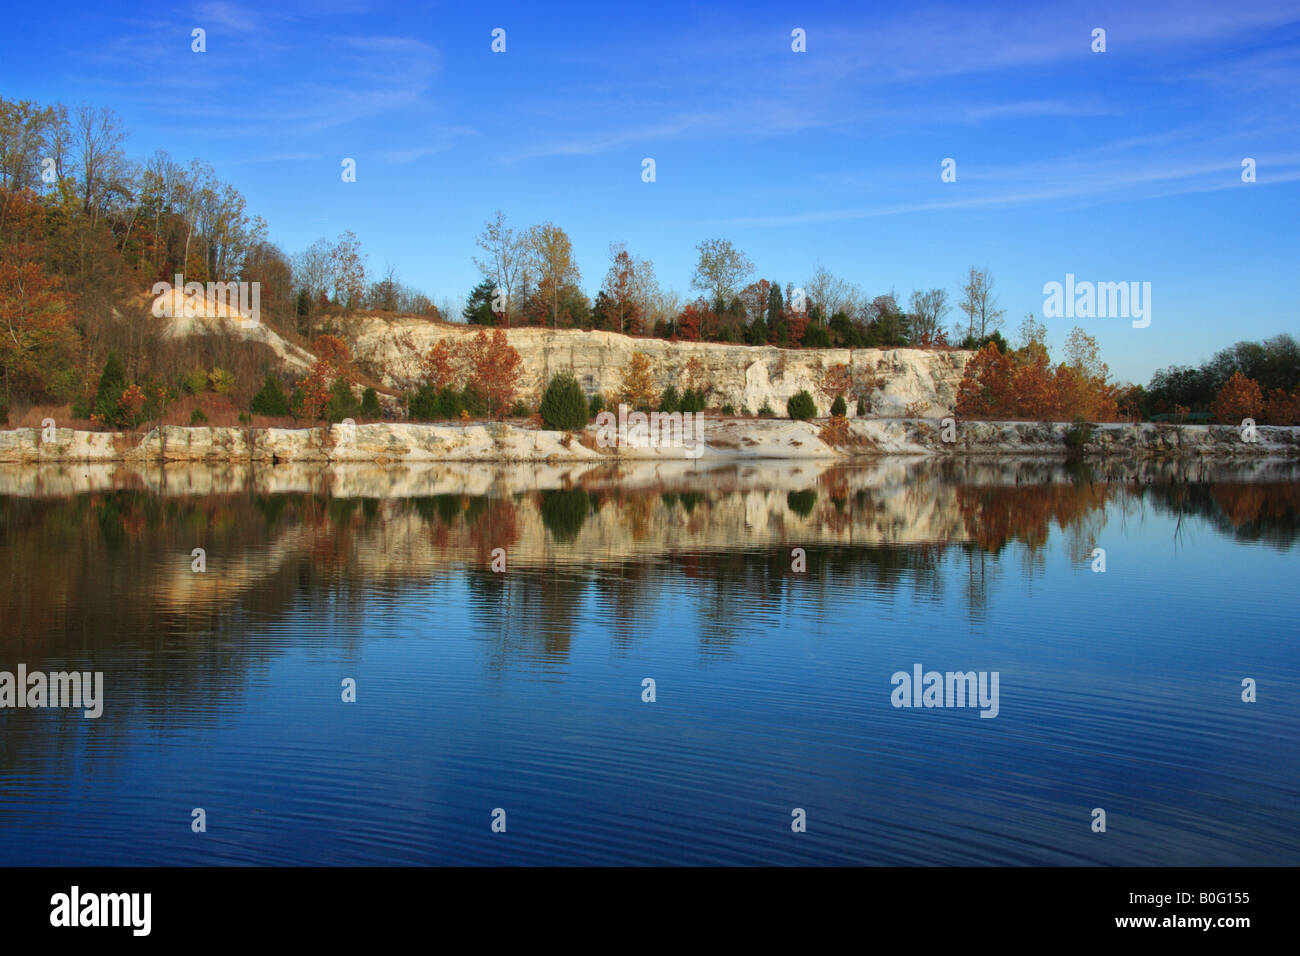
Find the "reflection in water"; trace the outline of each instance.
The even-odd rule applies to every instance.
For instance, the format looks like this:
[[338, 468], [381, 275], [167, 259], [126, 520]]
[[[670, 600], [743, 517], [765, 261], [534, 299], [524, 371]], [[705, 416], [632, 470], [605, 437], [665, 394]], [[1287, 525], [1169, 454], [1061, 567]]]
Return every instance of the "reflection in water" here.
[[[1262, 770], [1277, 786], [1265, 797], [1249, 796], [1233, 740], [1282, 738], [1295, 704], [1243, 714], [1231, 688], [1249, 670], [1295, 686], [1294, 623], [1278, 609], [1240, 609], [1229, 622], [1214, 598], [1229, 567], [1266, 592], [1292, 577], [1300, 513], [1300, 477], [1288, 463], [1210, 470], [1163, 464], [1132, 471], [1055, 463], [893, 462], [866, 468], [816, 466], [560, 470], [240, 472], [229, 478], [130, 472], [0, 476], [0, 569], [5, 576], [0, 668], [104, 670], [108, 702], [98, 722], [62, 712], [0, 711], [0, 862], [1274, 862], [1297, 849], [1294, 825], [1271, 801], [1295, 797], [1293, 757]], [[978, 728], [937, 713], [902, 723], [888, 705], [888, 674], [913, 662], [1003, 668], [1004, 714]], [[512, 857], [462, 822], [507, 785], [537, 839]], [[1103, 846], [1073, 832], [1065, 806], [1096, 806], [1106, 788], [1144, 824]], [[198, 804], [195, 779], [230, 813], [228, 835], [197, 846], [179, 841], [164, 818]], [[750, 830], [786, 805], [816, 804], [837, 826], [791, 847], [778, 821], [759, 836]], [[1212, 797], [1257, 806], [1250, 823], [1224, 830], [1181, 816]], [[1149, 594], [1177, 603], [1183, 637], [1170, 636]], [[336, 705], [339, 675], [360, 675], [356, 710]], [[1094, 548], [1107, 547], [1118, 570], [1094, 578], [1087, 569]], [[713, 834], [685, 846], [677, 835], [683, 813]], [[653, 672], [663, 701], [640, 710], [639, 680]], [[584, 805], [600, 840], [563, 829]], [[1132, 683], [1146, 668], [1169, 677], [1164, 692]], [[437, 822], [449, 828], [438, 847], [421, 838]], [[192, 571], [193, 548], [206, 549], [207, 572]], [[507, 553], [505, 574], [489, 569], [495, 548]], [[1200, 752], [1178, 737], [1201, 727]], [[1016, 846], [989, 834], [1019, 827]], [[806, 571], [792, 568], [793, 548], [805, 550]], [[137, 848], [129, 860], [114, 856], [121, 840]]]

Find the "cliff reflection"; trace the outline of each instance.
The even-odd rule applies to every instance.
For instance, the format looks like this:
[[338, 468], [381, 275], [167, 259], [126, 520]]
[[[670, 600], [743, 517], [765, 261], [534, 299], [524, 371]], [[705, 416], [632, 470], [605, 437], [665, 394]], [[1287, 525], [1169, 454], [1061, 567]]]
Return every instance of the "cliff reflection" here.
[[[545, 679], [563, 679], [576, 634], [594, 606], [614, 653], [625, 653], [677, 600], [691, 602], [685, 616], [704, 657], [728, 654], [747, 615], [778, 615], [795, 606], [818, 617], [857, 588], [890, 595], [901, 590], [936, 603], [955, 574], [969, 614], [980, 616], [1002, 562], [1010, 554], [1032, 576], [1054, 540], [1083, 563], [1110, 515], [1174, 514], [1232, 538], [1290, 550], [1300, 534], [1300, 481], [1287, 469], [1267, 474], [1167, 472], [1117, 475], [1102, 469], [1069, 470], [1059, 464], [890, 463], [867, 468], [789, 468], [772, 481], [744, 465], [700, 474], [660, 469], [632, 476], [607, 469], [583, 474], [496, 473], [459, 493], [442, 474], [432, 495], [329, 494], [327, 481], [309, 475], [300, 489], [267, 494], [255, 476], [239, 489], [200, 495], [161, 495], [158, 485], [114, 478], [109, 486], [82, 495], [0, 495], [0, 569], [9, 585], [0, 594], [0, 668], [105, 670], [114, 704], [98, 722], [41, 714], [69, 745], [44, 751], [9, 734], [0, 746], [0, 768], [24, 760], [66, 760], [74, 742], [125, 731], [132, 718], [155, 730], [214, 718], [217, 701], [242, 694], [292, 642], [267, 638], [276, 629], [317, 626], [345, 658], [358, 657], [362, 642], [396, 635], [377, 626], [386, 608], [423, 598], [431, 580], [463, 581], [465, 606], [435, 609], [439, 626], [474, 635], [489, 673], [521, 668]], [[207, 571], [192, 571], [192, 549], [205, 548]], [[496, 548], [507, 554], [504, 575], [489, 569]], [[807, 555], [804, 573], [791, 570], [794, 547]]]

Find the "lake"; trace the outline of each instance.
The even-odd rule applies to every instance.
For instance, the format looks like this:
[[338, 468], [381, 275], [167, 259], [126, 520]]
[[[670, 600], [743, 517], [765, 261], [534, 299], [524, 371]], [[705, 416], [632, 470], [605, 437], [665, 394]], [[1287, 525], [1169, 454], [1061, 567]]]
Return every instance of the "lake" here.
[[0, 863], [33, 865], [206, 864], [890, 864], [1294, 865], [1300, 852], [1300, 657], [1297, 619], [1300, 464], [1086, 465], [1059, 462], [887, 460], [860, 468], [789, 462], [621, 467], [377, 466], [135, 469], [115, 466], [0, 469], [0, 672], [103, 673], [101, 716], [57, 706], [0, 708]]

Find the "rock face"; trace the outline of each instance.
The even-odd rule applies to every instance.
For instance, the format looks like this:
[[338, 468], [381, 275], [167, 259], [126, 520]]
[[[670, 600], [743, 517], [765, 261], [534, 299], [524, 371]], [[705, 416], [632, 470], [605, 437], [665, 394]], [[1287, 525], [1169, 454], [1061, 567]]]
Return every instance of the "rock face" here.
[[[756, 413], [766, 402], [778, 414], [784, 414], [787, 399], [804, 389], [817, 401], [819, 413], [829, 414], [829, 402], [816, 388], [824, 369], [842, 363], [850, 368], [855, 384], [883, 381], [871, 394], [873, 414], [943, 418], [951, 413], [969, 351], [935, 352], [912, 349], [840, 349], [792, 350], [769, 347], [680, 342], [635, 338], [609, 332], [523, 328], [507, 330], [510, 343], [522, 356], [522, 393], [536, 401], [554, 373], [571, 370], [589, 396], [599, 392], [609, 400], [622, 384], [622, 371], [637, 350], [648, 356], [658, 391], [675, 384], [679, 391], [687, 387], [683, 371], [692, 358], [698, 359], [704, 370], [704, 381], [713, 388], [708, 404], [717, 408], [727, 404]], [[408, 351], [399, 346], [399, 339], [408, 340], [422, 354], [443, 338], [456, 342], [474, 334], [478, 329], [450, 327], [421, 320], [362, 317], [350, 328], [355, 356], [377, 369], [415, 370]]]
[[[822, 440], [820, 425], [812, 422], [704, 417], [689, 434], [677, 431], [678, 443], [665, 447], [603, 446], [595, 425], [579, 435], [500, 423], [448, 425], [381, 423], [298, 429], [193, 428], [169, 426], [138, 435], [56, 430], [48, 442], [40, 429], [0, 430], [0, 464], [89, 464], [123, 461], [224, 462], [279, 464], [307, 463], [570, 462], [658, 461], [687, 464], [742, 460], [840, 460], [887, 455], [970, 456], [1064, 456], [1071, 451], [1067, 438], [1073, 426], [1062, 423], [992, 422], [953, 422], [950, 428], [930, 419], [851, 419], [846, 442], [834, 446]], [[1078, 451], [1092, 458], [1300, 458], [1300, 427], [1259, 426], [1255, 442], [1244, 441], [1235, 426], [1177, 426], [1146, 424], [1098, 424]]]

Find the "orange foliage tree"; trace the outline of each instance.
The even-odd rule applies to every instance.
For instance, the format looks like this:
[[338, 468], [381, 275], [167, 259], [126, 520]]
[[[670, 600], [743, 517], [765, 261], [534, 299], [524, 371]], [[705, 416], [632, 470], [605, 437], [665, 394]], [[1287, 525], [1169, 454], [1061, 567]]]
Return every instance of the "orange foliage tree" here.
[[1265, 408], [1262, 392], [1258, 383], [1237, 371], [1222, 387], [1211, 406], [1211, 410], [1218, 422], [1225, 424], [1237, 424], [1246, 418], [1258, 419], [1262, 418]]
[[1118, 392], [1115, 386], [1107, 382], [1105, 366], [1097, 363], [1094, 371], [1080, 364], [1051, 366], [1046, 350], [1040, 346], [1028, 347], [1012, 354], [1003, 354], [991, 341], [967, 363], [964, 376], [958, 388], [957, 416], [971, 419], [1024, 419], [1038, 421], [1060, 421], [1080, 417], [1090, 421], [1115, 421], [1119, 416]]
[[460, 377], [464, 356], [450, 346], [445, 338], [437, 342], [421, 359], [420, 364], [423, 381], [436, 390], [447, 388], [455, 388]]
[[299, 412], [310, 421], [316, 421], [324, 417], [329, 400], [330, 390], [335, 380], [342, 377], [350, 382], [352, 377], [350, 350], [346, 343], [332, 335], [320, 335], [313, 343], [317, 358], [304, 378], [296, 382], [298, 393], [295, 397]]
[[1298, 386], [1290, 396], [1281, 388], [1275, 388], [1270, 391], [1265, 401], [1263, 416], [1264, 423], [1272, 425], [1300, 425], [1300, 386]]
[[0, 241], [0, 371], [3, 375], [5, 400], [15, 393], [35, 397], [49, 393], [59, 370], [69, 365], [75, 337], [68, 297], [61, 291], [58, 279], [48, 274], [42, 264], [45, 254], [44, 213], [30, 194], [0, 191], [0, 202], [4, 208], [4, 229]]
[[482, 397], [486, 403], [489, 414], [499, 419], [509, 412], [517, 390], [520, 376], [521, 356], [509, 343], [505, 330], [496, 327], [489, 336], [486, 330], [480, 329], [471, 342], [467, 344], [465, 365], [469, 375], [468, 385]]

